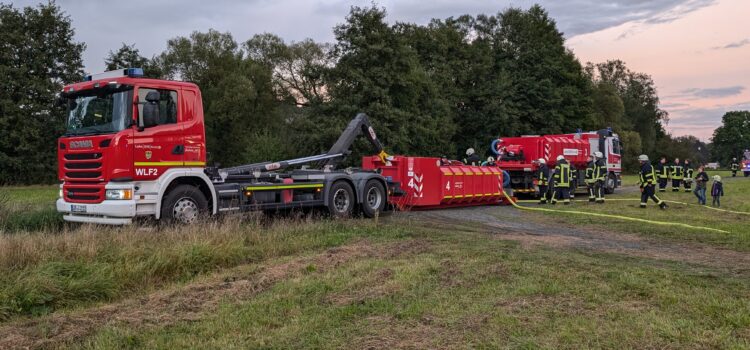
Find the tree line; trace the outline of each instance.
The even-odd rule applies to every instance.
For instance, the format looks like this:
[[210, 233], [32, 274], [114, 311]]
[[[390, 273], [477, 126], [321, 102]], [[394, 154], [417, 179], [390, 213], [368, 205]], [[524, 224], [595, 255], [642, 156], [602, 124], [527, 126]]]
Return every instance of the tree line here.
[[[511, 8], [493, 15], [462, 16], [431, 20], [428, 24], [387, 23], [385, 9], [374, 6], [352, 8], [345, 20], [334, 28], [335, 42], [322, 44], [309, 39], [290, 43], [271, 33], [259, 34], [240, 42], [230, 34], [211, 30], [169, 39], [165, 51], [146, 59], [133, 44], [124, 44], [104, 58], [107, 69], [143, 67], [148, 77], [185, 80], [197, 83], [202, 90], [210, 161], [226, 166], [307, 155], [327, 150], [350, 119], [358, 112], [367, 112], [387, 149], [396, 154], [460, 157], [468, 146], [489, 154], [489, 142], [496, 137], [532, 134], [565, 133], [611, 127], [620, 134], [625, 146], [625, 168], [635, 169], [637, 154], [708, 160], [707, 146], [694, 137], [673, 138], [663, 129], [669, 117], [660, 107], [655, 84], [649, 75], [632, 71], [620, 60], [582, 65], [566, 46], [564, 37], [546, 11], [537, 4], [527, 9]], [[0, 38], [10, 44], [0, 47], [0, 72], [11, 78], [0, 82], [0, 184], [50, 182], [56, 178], [56, 139], [64, 131], [65, 111], [53, 102], [63, 84], [81, 80], [83, 71], [81, 56], [86, 44], [74, 42], [72, 22], [55, 3], [21, 9], [0, 5]], [[348, 163], [355, 165], [360, 155], [370, 153], [365, 142], [358, 143]]]

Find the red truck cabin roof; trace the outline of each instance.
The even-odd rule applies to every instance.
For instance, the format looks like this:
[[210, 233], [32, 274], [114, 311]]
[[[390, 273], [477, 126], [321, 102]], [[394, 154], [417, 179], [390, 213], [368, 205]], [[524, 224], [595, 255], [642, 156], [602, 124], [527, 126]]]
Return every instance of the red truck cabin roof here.
[[85, 81], [67, 85], [63, 88], [63, 92], [67, 93], [94, 88], [110, 84], [135, 85], [133, 86], [146, 85], [155, 88], [173, 89], [178, 88], [186, 88], [199, 89], [196, 84], [189, 82], [174, 81], [148, 78], [136, 78], [124, 76], [123, 77], [109, 78], [90, 81]]

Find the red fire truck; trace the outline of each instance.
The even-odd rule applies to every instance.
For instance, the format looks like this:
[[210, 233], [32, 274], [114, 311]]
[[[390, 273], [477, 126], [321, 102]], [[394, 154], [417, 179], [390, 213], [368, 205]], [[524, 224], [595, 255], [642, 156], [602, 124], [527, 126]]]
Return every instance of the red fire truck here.
[[[360, 213], [369, 218], [389, 208], [388, 202], [398, 207], [406, 201], [396, 198], [408, 196], [414, 206], [433, 207], [500, 203], [502, 196], [498, 188], [503, 176], [496, 171], [485, 172], [456, 165], [443, 169], [436, 158], [393, 157], [386, 154], [365, 114], [357, 114], [327, 153], [283, 161], [271, 161], [220, 169], [206, 165], [206, 151], [204, 117], [200, 89], [193, 83], [142, 78], [142, 70], [130, 68], [87, 77], [85, 81], [64, 87], [61, 96], [68, 105], [67, 131], [58, 141], [58, 171], [61, 184], [57, 208], [66, 221], [108, 224], [127, 224], [137, 217], [151, 217], [186, 223], [194, 222], [200, 215], [236, 211], [322, 207], [338, 218]], [[367, 138], [377, 156], [367, 158], [367, 169], [336, 169], [360, 134]], [[406, 179], [417, 173], [458, 178], [442, 190], [443, 183], [432, 178], [423, 180], [429, 185], [415, 187]], [[464, 180], [464, 173], [483, 176]], [[440, 198], [422, 195], [423, 191], [437, 194]], [[402, 189], [401, 183], [409, 182], [410, 187]]]
[[557, 156], [563, 155], [576, 170], [577, 186], [583, 186], [585, 170], [589, 156], [595, 152], [602, 152], [606, 163], [607, 174], [605, 182], [605, 193], [612, 193], [621, 183], [621, 166], [622, 145], [617, 134], [610, 129], [603, 129], [598, 131], [582, 132], [567, 134], [538, 136], [534, 135], [515, 137], [501, 137], [492, 142], [491, 148], [497, 157], [497, 165], [510, 174], [511, 186], [515, 193], [521, 193], [538, 194], [535, 177], [539, 166], [535, 161], [539, 159], [544, 159], [551, 170], [555, 167]]
[[[356, 208], [368, 217], [385, 209], [387, 201], [387, 184], [384, 177], [372, 170], [336, 170], [335, 166], [343, 159], [357, 135], [365, 134], [381, 158], [387, 156], [364, 114], [355, 117], [333, 147], [325, 154], [277, 162], [265, 162], [223, 169], [206, 166], [205, 127], [200, 89], [193, 83], [142, 78], [142, 70], [130, 68], [87, 77], [86, 81], [65, 86], [61, 95], [68, 103], [67, 132], [58, 141], [58, 170], [61, 183], [57, 209], [67, 221], [112, 224], [128, 224], [136, 217], [145, 216], [191, 223], [202, 213], [312, 207], [324, 207], [336, 216], [351, 216]], [[320, 169], [299, 169], [287, 172], [281, 171], [294, 165], [318, 164]]]

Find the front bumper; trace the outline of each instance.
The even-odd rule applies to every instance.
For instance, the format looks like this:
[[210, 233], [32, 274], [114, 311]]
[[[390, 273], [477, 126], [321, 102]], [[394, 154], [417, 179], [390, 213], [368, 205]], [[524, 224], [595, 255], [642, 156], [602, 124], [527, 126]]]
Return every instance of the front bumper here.
[[[132, 219], [136, 216], [136, 204], [134, 200], [105, 200], [100, 203], [93, 204], [75, 203], [66, 202], [63, 198], [59, 198], [56, 203], [57, 211], [64, 214], [63, 219], [70, 222], [92, 223], [116, 225], [124, 225], [132, 223]], [[85, 207], [85, 212], [75, 212], [71, 209], [73, 205]]]

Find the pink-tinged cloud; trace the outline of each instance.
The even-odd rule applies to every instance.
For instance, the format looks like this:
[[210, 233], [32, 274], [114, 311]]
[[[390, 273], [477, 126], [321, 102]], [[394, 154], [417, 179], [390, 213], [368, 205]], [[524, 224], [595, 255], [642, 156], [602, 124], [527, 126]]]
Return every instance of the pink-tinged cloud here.
[[716, 0], [681, 16], [661, 15], [665, 20], [641, 20], [628, 22], [618, 26], [593, 33], [576, 36], [568, 39], [568, 45], [583, 62], [600, 62], [610, 59], [623, 59], [631, 70], [650, 74], [656, 83], [661, 100], [661, 107], [670, 113], [670, 121], [666, 128], [674, 135], [694, 135], [708, 142], [716, 127], [720, 126], [722, 116], [726, 111], [750, 109], [750, 26], [747, 21], [747, 16], [750, 12], [750, 0]]

